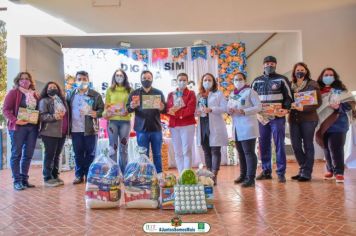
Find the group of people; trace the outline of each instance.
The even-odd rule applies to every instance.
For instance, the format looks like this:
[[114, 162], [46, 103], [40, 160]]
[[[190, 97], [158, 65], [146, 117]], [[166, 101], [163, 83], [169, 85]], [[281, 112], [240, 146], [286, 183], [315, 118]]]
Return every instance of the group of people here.
[[[225, 112], [233, 117], [233, 132], [239, 157], [240, 175], [234, 182], [245, 187], [253, 187], [256, 180], [272, 179], [271, 142], [272, 136], [275, 146], [278, 181], [284, 184], [286, 169], [285, 134], [286, 117], [289, 113], [289, 124], [292, 145], [300, 170], [292, 179], [300, 181], [311, 181], [314, 161], [314, 134], [318, 144], [324, 149], [327, 171], [324, 177], [328, 179], [335, 177], [337, 182], [343, 182], [344, 166], [344, 157], [343, 148], [351, 117], [347, 115], [355, 108], [355, 101], [333, 68], [327, 68], [322, 71], [317, 81], [312, 80], [307, 65], [299, 62], [293, 67], [291, 83], [285, 76], [276, 73], [277, 59], [271, 55], [263, 60], [264, 73], [249, 85], [245, 74], [237, 73], [233, 80], [235, 88], [227, 99], [219, 89], [216, 78], [210, 73], [204, 74], [200, 80], [198, 94], [187, 88], [189, 80], [187, 73], [180, 73], [177, 77], [177, 87], [168, 95], [167, 102], [161, 90], [152, 87], [153, 75], [147, 70], [141, 73], [141, 88], [134, 90], [130, 87], [129, 79], [124, 70], [115, 70], [111, 80], [111, 84], [106, 93], [105, 103], [99, 93], [89, 87], [89, 74], [80, 70], [76, 74], [76, 89], [65, 96], [61, 86], [52, 81], [47, 83], [40, 94], [36, 92], [34, 80], [29, 72], [20, 72], [14, 81], [14, 87], [6, 96], [3, 108], [3, 112], [8, 121], [8, 128], [11, 140], [11, 155], [10, 164], [14, 181], [14, 189], [19, 190], [34, 187], [28, 180], [28, 173], [38, 134], [44, 143], [43, 177], [45, 186], [53, 187], [65, 184], [59, 177], [59, 166], [60, 156], [67, 136], [71, 135], [75, 159], [75, 177], [73, 184], [84, 183], [90, 165], [94, 159], [99, 127], [98, 118], [107, 118], [110, 150], [110, 158], [116, 162], [123, 173], [128, 160], [128, 145], [131, 128], [131, 118], [134, 113], [134, 128], [138, 145], [147, 148], [147, 155], [152, 148], [153, 162], [159, 175], [162, 171], [161, 152], [162, 140], [161, 114], [167, 114], [178, 172], [192, 167], [192, 157], [194, 136], [203, 149], [206, 168], [214, 173], [214, 182], [216, 186], [221, 160], [221, 146], [228, 146], [228, 134], [223, 116]], [[294, 103], [294, 94], [302, 91], [315, 91], [317, 95], [317, 103], [312, 105], [302, 105]], [[39, 124], [18, 118], [19, 107], [39, 111]], [[274, 114], [263, 114], [263, 103], [281, 104]], [[257, 163], [258, 159], [255, 150], [257, 137], [259, 140], [259, 147], [262, 164], [262, 172], [256, 177]], [[144, 107], [144, 97], [161, 97], [151, 108]], [[112, 106], [120, 104], [120, 112], [113, 112]], [[338, 94], [338, 100], [331, 103], [333, 95]]]

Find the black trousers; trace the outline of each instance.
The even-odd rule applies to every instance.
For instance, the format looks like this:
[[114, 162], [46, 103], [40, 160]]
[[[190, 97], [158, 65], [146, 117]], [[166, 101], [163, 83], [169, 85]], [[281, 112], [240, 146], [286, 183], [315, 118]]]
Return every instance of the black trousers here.
[[206, 136], [202, 141], [202, 148], [204, 152], [205, 161], [207, 169], [213, 171], [219, 171], [221, 162], [221, 147], [219, 146], [210, 147], [209, 140], [208, 136], [207, 138]]
[[43, 166], [43, 173], [44, 179], [45, 181], [58, 178], [59, 174], [59, 167], [60, 155], [62, 151], [65, 141], [65, 137], [61, 138], [42, 136], [42, 140], [44, 144], [45, 150]]
[[326, 165], [327, 170], [332, 173], [337, 174], [343, 175], [344, 173], [344, 146], [346, 138], [346, 133], [342, 132], [337, 132], [339, 133], [326, 133], [324, 136], [324, 153], [327, 164]]
[[239, 158], [240, 172], [240, 176], [243, 178], [247, 177], [249, 179], [254, 180], [255, 176], [256, 176], [257, 162], [257, 156], [255, 152], [256, 140], [256, 138], [253, 139], [246, 140], [242, 141], [237, 141], [239, 140], [235, 139], [236, 148], [238, 152]]

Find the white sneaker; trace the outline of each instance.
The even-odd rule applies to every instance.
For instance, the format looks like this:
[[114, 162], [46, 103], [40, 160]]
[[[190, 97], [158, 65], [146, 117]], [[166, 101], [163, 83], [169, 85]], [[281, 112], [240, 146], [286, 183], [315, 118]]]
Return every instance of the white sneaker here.
[[58, 185], [64, 185], [64, 181], [58, 177], [59, 178], [54, 179], [60, 184]]

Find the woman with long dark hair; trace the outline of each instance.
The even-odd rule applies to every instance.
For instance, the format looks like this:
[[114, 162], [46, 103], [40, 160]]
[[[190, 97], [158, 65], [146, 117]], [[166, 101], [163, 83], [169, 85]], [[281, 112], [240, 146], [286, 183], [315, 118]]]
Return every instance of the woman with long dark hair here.
[[197, 134], [196, 136], [198, 145], [201, 145], [204, 152], [206, 168], [214, 173], [214, 185], [217, 185], [217, 178], [220, 167], [221, 159], [221, 146], [228, 146], [228, 137], [225, 123], [222, 115], [227, 111], [227, 102], [222, 92], [218, 90], [216, 79], [212, 74], [207, 73], [202, 76], [199, 85], [199, 92], [197, 98], [197, 103], [196, 114], [198, 117]]
[[346, 135], [350, 125], [352, 110], [355, 110], [355, 100], [351, 93], [347, 91], [346, 87], [342, 82], [337, 72], [332, 68], [325, 68], [321, 73], [318, 79], [318, 82], [321, 90], [323, 105], [318, 109], [318, 113], [320, 121], [320, 125], [317, 130], [316, 135], [316, 142], [323, 148], [326, 161], [326, 167], [327, 171], [324, 176], [324, 179], [332, 179], [335, 177], [337, 183], [344, 183], [344, 146], [346, 138]]
[[[108, 129], [109, 140], [110, 150], [110, 156], [114, 161], [118, 163], [123, 174], [127, 163], [128, 155], [128, 147], [129, 135], [131, 128], [130, 124], [131, 116], [127, 111], [125, 106], [128, 100], [129, 95], [132, 89], [130, 87], [127, 75], [124, 70], [119, 69], [114, 72], [111, 81], [111, 85], [106, 94], [105, 109], [103, 115], [109, 122]], [[119, 151], [119, 158], [116, 157]]]
[[40, 129], [40, 133], [44, 146], [45, 151], [44, 152], [43, 169], [44, 185], [47, 187], [54, 187], [65, 184], [59, 177], [60, 170], [59, 169], [60, 156], [69, 130], [69, 123], [68, 108], [62, 88], [55, 82], [51, 81], [46, 84], [41, 93], [41, 99], [39, 104], [40, 118], [41, 124]]
[[28, 174], [36, 143], [38, 134], [38, 125], [36, 122], [32, 122], [22, 117], [18, 117], [19, 111], [21, 108], [30, 111], [36, 112], [38, 105], [39, 96], [35, 89], [35, 83], [30, 73], [26, 72], [20, 72], [14, 80], [14, 88], [8, 92], [5, 98], [3, 108], [3, 113], [8, 122], [7, 125], [11, 141], [11, 153], [10, 164], [14, 181], [14, 189], [18, 191], [28, 188], [36, 187], [28, 182], [29, 177]]
[[320, 107], [322, 100], [319, 86], [317, 82], [311, 79], [310, 71], [305, 63], [300, 62], [300, 63], [295, 64], [292, 73], [292, 91], [295, 97], [304, 93], [310, 93], [309, 96], [311, 100], [307, 101], [311, 104], [307, 104], [305, 100], [301, 101], [297, 100], [292, 106], [289, 118], [289, 123], [292, 147], [297, 161], [300, 167], [297, 175], [291, 177], [293, 180], [297, 180], [301, 182], [310, 181], [312, 176], [314, 161], [315, 150], [314, 149], [314, 137], [315, 129], [318, 123], [318, 116], [316, 110]]

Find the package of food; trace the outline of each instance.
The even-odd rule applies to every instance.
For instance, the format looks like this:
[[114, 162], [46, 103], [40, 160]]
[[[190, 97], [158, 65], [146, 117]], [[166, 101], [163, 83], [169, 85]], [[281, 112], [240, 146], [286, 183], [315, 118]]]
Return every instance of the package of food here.
[[161, 194], [160, 198], [161, 200], [161, 209], [170, 210], [174, 210], [174, 202], [175, 200], [174, 187], [162, 187], [160, 192]]
[[103, 153], [95, 158], [89, 169], [87, 180], [85, 197], [86, 203], [86, 208], [111, 208], [118, 207], [120, 203], [121, 191], [120, 191], [119, 168], [115, 162], [111, 160], [109, 156]]
[[195, 173], [192, 169], [185, 169], [181, 174], [179, 181], [179, 184], [184, 185], [194, 185], [198, 183], [198, 181], [197, 177]]
[[214, 206], [214, 201], [213, 186], [210, 186], [204, 185], [205, 198], [207, 206], [208, 209], [212, 209]]
[[154, 165], [149, 159], [146, 154], [147, 149], [139, 146], [136, 150], [135, 155], [126, 166], [124, 176], [124, 183], [125, 189], [124, 194], [125, 200], [125, 204], [127, 208], [158, 208], [159, 186], [157, 177], [157, 173]]
[[175, 199], [174, 191], [174, 187], [177, 183], [176, 177], [175, 175], [170, 173], [168, 174], [163, 173], [162, 177], [159, 182], [160, 184], [160, 201], [161, 209], [168, 209], [173, 210], [174, 208], [174, 197]]
[[294, 98], [296, 106], [313, 105], [314, 105], [318, 104], [317, 95], [316, 91], [314, 90], [310, 91], [306, 91], [302, 92], [294, 93]]
[[161, 103], [161, 95], [142, 95], [142, 109], [160, 109]]
[[268, 115], [273, 116], [277, 113], [278, 113], [279, 110], [282, 109], [282, 104], [280, 103], [262, 103], [262, 109], [261, 113], [264, 115]]
[[26, 121], [31, 124], [37, 124], [39, 120], [39, 112], [40, 111], [31, 109], [20, 107], [19, 108], [17, 118], [18, 120], [22, 120]]

